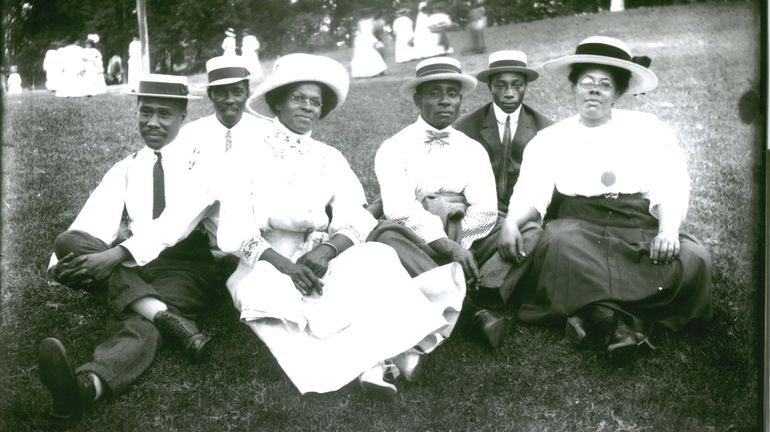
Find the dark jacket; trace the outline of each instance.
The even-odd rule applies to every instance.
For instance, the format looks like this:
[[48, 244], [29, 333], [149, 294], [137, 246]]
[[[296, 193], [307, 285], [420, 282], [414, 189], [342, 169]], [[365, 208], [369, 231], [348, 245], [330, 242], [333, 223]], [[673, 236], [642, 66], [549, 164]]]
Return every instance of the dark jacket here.
[[504, 161], [503, 149], [493, 108], [491, 102], [478, 109], [459, 118], [453, 126], [481, 144], [488, 153], [495, 177], [497, 186], [498, 206], [499, 211], [506, 212], [512, 191], [519, 175], [524, 149], [530, 140], [541, 130], [554, 122], [525, 104], [522, 104], [517, 127], [507, 156], [507, 173], [505, 178], [501, 177]]

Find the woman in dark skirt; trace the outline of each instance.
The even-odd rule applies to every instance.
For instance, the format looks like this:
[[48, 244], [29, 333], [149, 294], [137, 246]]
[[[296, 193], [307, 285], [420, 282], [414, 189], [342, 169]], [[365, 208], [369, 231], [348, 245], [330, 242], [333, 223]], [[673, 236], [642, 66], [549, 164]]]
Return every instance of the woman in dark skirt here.
[[609, 361], [621, 367], [633, 360], [641, 347], [652, 347], [647, 337], [655, 324], [677, 331], [691, 321], [712, 317], [710, 256], [695, 238], [679, 231], [689, 202], [689, 179], [685, 160], [671, 129], [652, 114], [612, 108], [620, 95], [650, 92], [657, 86], [657, 78], [649, 68], [649, 58], [632, 58], [626, 44], [614, 38], [595, 36], [582, 41], [574, 54], [545, 63], [544, 68], [550, 75], [568, 78], [573, 88], [578, 114], [541, 131], [530, 143], [525, 151], [520, 177], [514, 190], [501, 237], [500, 249], [505, 258], [515, 259], [523, 254], [520, 229], [527, 221], [538, 220], [544, 215], [554, 190], [565, 196], [555, 219], [547, 224], [533, 260], [537, 283], [519, 310], [519, 318], [526, 322], [538, 323], [566, 320], [565, 335], [578, 346], [592, 333], [603, 336]]

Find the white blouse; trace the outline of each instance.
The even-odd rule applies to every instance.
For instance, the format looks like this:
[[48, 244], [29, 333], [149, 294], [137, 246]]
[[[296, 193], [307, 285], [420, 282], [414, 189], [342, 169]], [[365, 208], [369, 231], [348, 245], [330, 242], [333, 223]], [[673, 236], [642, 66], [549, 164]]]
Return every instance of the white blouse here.
[[[274, 121], [275, 129], [264, 137], [264, 144], [237, 149], [227, 154], [223, 166], [229, 178], [220, 194], [220, 220], [217, 234], [218, 244], [223, 251], [236, 254], [251, 264], [257, 261], [264, 251], [270, 248], [294, 261], [322, 241], [336, 234], [345, 235], [355, 244], [363, 242], [377, 222], [365, 208], [366, 200], [362, 185], [342, 154], [334, 148], [313, 139], [309, 134], [299, 135], [289, 130], [278, 121]], [[331, 212], [331, 219], [327, 214], [327, 206]]]
[[[481, 145], [464, 134], [450, 126], [439, 132], [419, 117], [416, 122], [408, 126], [384, 142], [378, 150], [375, 159], [375, 170], [379, 183], [385, 216], [390, 220], [402, 224], [411, 229], [423, 240], [428, 243], [438, 239], [447, 237], [441, 219], [423, 208], [422, 201], [427, 195], [439, 193], [462, 193], [468, 204], [465, 216], [462, 220], [462, 246], [467, 249], [475, 240], [485, 237], [491, 230], [496, 222], [497, 212], [495, 180], [487, 153]], [[426, 144], [427, 131], [450, 133], [444, 144], [438, 143]]]
[[579, 115], [565, 119], [541, 131], [530, 142], [524, 152], [521, 173], [510, 200], [509, 213], [522, 214], [529, 208], [535, 208], [542, 217], [545, 213], [554, 189], [567, 196], [611, 196], [639, 193], [650, 200], [650, 213], [658, 218], [657, 206], [664, 205], [666, 212], [679, 217], [671, 220], [681, 220], [686, 214], [689, 198], [689, 178], [685, 159], [679, 147], [674, 132], [653, 114], [625, 110], [613, 109], [611, 121], [597, 127], [586, 127], [581, 124]]

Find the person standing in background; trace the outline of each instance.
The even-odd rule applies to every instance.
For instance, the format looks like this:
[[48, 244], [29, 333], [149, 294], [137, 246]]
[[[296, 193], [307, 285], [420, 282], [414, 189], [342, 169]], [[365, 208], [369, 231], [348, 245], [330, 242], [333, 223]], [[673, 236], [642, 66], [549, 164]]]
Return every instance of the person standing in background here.
[[237, 55], [236, 50], [236, 46], [237, 44], [235, 36], [236, 36], [235, 30], [232, 28], [228, 28], [225, 32], [226, 36], [222, 43], [223, 55], [228, 56], [232, 55], [233, 56]]
[[22, 81], [16, 65], [10, 65], [10, 72], [7, 83], [8, 87], [8, 94], [22, 94]]
[[241, 55], [253, 79], [260, 79], [263, 77], [263, 73], [259, 59], [258, 52], [261, 47], [260, 43], [256, 36], [249, 33], [249, 31], [245, 31], [242, 39], [241, 50]]
[[395, 53], [394, 55], [396, 63], [402, 63], [415, 59], [414, 46], [414, 32], [412, 19], [409, 17], [410, 11], [408, 8], [400, 8], [395, 13], [396, 17], [392, 25], [395, 38]]
[[135, 91], [137, 90], [139, 78], [142, 72], [142, 65], [141, 44], [138, 38], [134, 37], [128, 48], [128, 81], [130, 90]]
[[484, 0], [470, 0], [470, 8], [468, 12], [468, 32], [471, 43], [470, 51], [471, 53], [480, 54], [486, 52], [486, 48], [484, 31], [487, 26], [487, 19], [484, 4]]

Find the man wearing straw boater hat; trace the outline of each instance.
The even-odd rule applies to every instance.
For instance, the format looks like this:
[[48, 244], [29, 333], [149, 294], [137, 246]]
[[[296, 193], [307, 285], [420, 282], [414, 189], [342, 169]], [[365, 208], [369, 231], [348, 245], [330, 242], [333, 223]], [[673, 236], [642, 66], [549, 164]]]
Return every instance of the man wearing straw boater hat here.
[[[474, 251], [481, 267], [482, 281], [481, 286], [474, 299], [477, 306], [489, 310], [489, 316], [502, 317], [494, 310], [503, 308], [511, 297], [514, 289], [532, 263], [528, 256], [519, 262], [504, 261], [498, 252], [499, 229], [508, 207], [508, 203], [519, 174], [524, 150], [528, 143], [539, 131], [552, 124], [551, 120], [523, 102], [528, 84], [538, 78], [538, 72], [528, 66], [526, 53], [516, 50], [502, 50], [490, 54], [487, 68], [477, 74], [477, 79], [487, 84], [493, 101], [461, 117], [454, 127], [480, 143], [488, 154], [496, 180], [499, 222], [491, 234], [474, 245]], [[539, 223], [531, 222], [522, 231], [528, 253], [532, 251], [543, 231]]]
[[[62, 343], [56, 338], [46, 338], [40, 345], [38, 362], [41, 381], [52, 396], [51, 420], [58, 426], [71, 426], [78, 422], [89, 406], [102, 397], [123, 394], [150, 365], [161, 343], [161, 335], [179, 343], [191, 361], [202, 360], [211, 338], [200, 331], [191, 319], [211, 304], [218, 276], [205, 234], [196, 232], [174, 247], [167, 250], [157, 259], [140, 267], [133, 266], [131, 246], [122, 241], [127, 237], [125, 232], [138, 234], [146, 230], [165, 208], [190, 198], [186, 186], [190, 182], [191, 147], [176, 138], [186, 115], [188, 100], [198, 97], [188, 95], [186, 77], [151, 74], [141, 78], [137, 92], [128, 93], [137, 96], [138, 125], [144, 146], [112, 167], [93, 192], [69, 229], [57, 237], [48, 273], [55, 280], [74, 289], [82, 289], [104, 298], [114, 317], [107, 327], [105, 340], [95, 349], [92, 360], [74, 370]], [[125, 261], [130, 265], [117, 265]]]
[[[451, 126], [458, 116], [463, 94], [475, 89], [477, 79], [461, 72], [459, 60], [447, 57], [435, 57], [420, 62], [416, 68], [416, 77], [403, 84], [400, 89], [401, 96], [415, 104], [419, 111], [417, 120], [384, 142], [377, 152], [375, 159], [375, 171], [380, 185], [383, 214], [390, 224], [381, 223], [369, 237], [394, 247], [406, 268], [413, 276], [448, 262], [456, 261], [462, 265], [468, 286], [475, 287], [479, 282], [479, 268], [470, 248], [474, 242], [487, 236], [495, 224], [497, 216], [494, 178], [487, 154], [479, 144]], [[480, 324], [486, 338], [496, 339], [500, 323], [486, 323], [480, 315]]]

